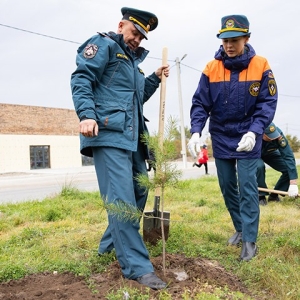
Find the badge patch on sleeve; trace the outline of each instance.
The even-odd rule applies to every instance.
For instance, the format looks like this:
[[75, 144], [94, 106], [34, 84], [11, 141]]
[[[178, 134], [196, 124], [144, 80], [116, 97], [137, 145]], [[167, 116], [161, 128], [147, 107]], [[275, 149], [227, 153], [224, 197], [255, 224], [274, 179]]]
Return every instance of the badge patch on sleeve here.
[[274, 79], [272, 79], [268, 81], [268, 88], [271, 96], [274, 96], [276, 93], [276, 83]]
[[85, 47], [84, 52], [84, 57], [86, 58], [90, 58], [88, 59], [95, 57], [96, 54], [98, 50], [98, 46], [94, 44], [89, 44]]
[[283, 148], [287, 145], [287, 142], [285, 138], [281, 136], [278, 140], [279, 145]]
[[258, 94], [260, 89], [260, 84], [259, 82], [255, 82], [254, 84], [253, 82], [249, 88], [249, 91], [251, 95], [255, 97], [259, 95]]

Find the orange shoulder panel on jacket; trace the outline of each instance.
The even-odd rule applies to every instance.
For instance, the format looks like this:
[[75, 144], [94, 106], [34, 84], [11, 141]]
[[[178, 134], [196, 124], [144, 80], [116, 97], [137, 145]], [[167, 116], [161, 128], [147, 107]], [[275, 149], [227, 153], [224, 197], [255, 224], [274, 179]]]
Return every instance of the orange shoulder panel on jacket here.
[[243, 70], [240, 74], [239, 79], [239, 81], [260, 81], [262, 78], [263, 73], [268, 70], [270, 70], [270, 67], [266, 58], [259, 56], [255, 55], [251, 60], [249, 65], [247, 69]]
[[209, 82], [217, 82], [224, 81], [224, 73], [225, 69], [223, 65], [223, 62], [219, 60], [211, 60], [206, 66], [203, 72], [209, 79]]
[[[251, 60], [249, 65], [247, 69], [243, 70], [240, 74], [239, 79], [241, 81], [252, 81], [261, 80], [262, 76], [264, 72], [270, 69], [270, 67], [267, 60], [263, 57], [255, 55]], [[211, 60], [206, 66], [203, 72], [209, 79], [209, 82], [214, 83], [212, 82], [229, 81], [230, 79], [230, 70], [225, 69], [222, 61], [218, 60]]]

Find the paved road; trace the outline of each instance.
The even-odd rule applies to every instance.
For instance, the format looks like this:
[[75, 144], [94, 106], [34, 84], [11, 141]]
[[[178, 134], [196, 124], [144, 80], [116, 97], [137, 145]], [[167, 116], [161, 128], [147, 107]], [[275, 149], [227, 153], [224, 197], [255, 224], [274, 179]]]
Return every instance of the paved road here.
[[[33, 170], [23, 173], [8, 173], [0, 174], [0, 204], [11, 203], [34, 200], [41, 200], [47, 197], [51, 197], [60, 192], [64, 186], [76, 187], [80, 190], [87, 191], [98, 191], [98, 186], [94, 166], [85, 166], [85, 167], [65, 169], [49, 169]], [[182, 170], [182, 179], [195, 179], [205, 175], [204, 165], [200, 169], [192, 166], [192, 162], [187, 162], [187, 167], [183, 169], [183, 162], [181, 161], [176, 162], [177, 168]], [[208, 166], [209, 174], [216, 177], [216, 169], [214, 161], [209, 161]], [[300, 159], [296, 159], [297, 165], [300, 165]]]
[[[94, 166], [85, 166], [85, 167], [65, 169], [49, 169], [33, 170], [23, 173], [8, 173], [0, 174], [0, 204], [11, 203], [34, 200], [41, 200], [47, 197], [53, 196], [61, 191], [64, 186], [69, 186], [78, 188], [79, 190], [90, 191], [97, 191], [98, 189], [97, 181], [95, 173]], [[192, 162], [187, 162], [187, 167], [183, 169], [183, 163], [181, 161], [176, 162], [177, 168], [182, 170], [182, 179], [192, 179], [204, 176], [205, 171], [203, 165], [200, 169], [196, 167], [192, 168]], [[208, 162], [208, 168], [210, 175], [216, 175], [216, 170], [214, 162]]]

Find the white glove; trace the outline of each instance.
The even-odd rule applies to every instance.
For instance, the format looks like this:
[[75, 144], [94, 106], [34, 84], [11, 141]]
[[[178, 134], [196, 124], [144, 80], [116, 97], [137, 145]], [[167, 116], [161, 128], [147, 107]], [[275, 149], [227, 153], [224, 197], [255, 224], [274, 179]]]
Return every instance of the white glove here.
[[238, 144], [238, 149], [237, 147], [236, 151], [241, 152], [241, 151], [245, 151], [249, 152], [250, 151], [254, 148], [256, 141], [256, 137], [254, 133], [253, 132], [249, 132], [245, 134], [244, 134], [241, 140]]
[[296, 184], [292, 184], [289, 186], [288, 193], [289, 197], [291, 197], [296, 198], [294, 197], [298, 196], [298, 191], [299, 193], [298, 188], [298, 186]]
[[188, 143], [188, 149], [194, 160], [197, 156], [197, 154], [200, 150], [200, 134], [198, 133], [193, 133], [191, 138]]

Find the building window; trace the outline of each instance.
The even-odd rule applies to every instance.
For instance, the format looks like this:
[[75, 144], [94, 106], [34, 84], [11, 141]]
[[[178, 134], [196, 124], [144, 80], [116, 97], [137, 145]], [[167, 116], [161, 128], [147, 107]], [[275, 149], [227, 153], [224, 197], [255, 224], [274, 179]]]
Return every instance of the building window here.
[[31, 169], [39, 169], [50, 168], [50, 146], [30, 146], [30, 157]]

